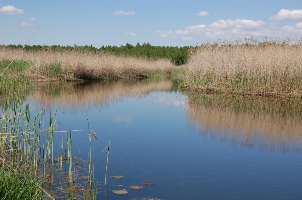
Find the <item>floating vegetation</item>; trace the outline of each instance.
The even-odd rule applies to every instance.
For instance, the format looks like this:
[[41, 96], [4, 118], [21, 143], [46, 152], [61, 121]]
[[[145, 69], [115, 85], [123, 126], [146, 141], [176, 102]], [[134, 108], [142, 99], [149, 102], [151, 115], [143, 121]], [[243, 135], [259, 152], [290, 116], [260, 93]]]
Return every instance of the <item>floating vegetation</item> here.
[[110, 176], [111, 179], [123, 179], [125, 177], [123, 176]]
[[135, 185], [128, 187], [133, 190], [138, 190], [143, 189], [143, 186], [141, 185]]
[[151, 186], [155, 184], [152, 182], [143, 182], [142, 184], [145, 186]]
[[114, 194], [123, 195], [128, 194], [128, 191], [124, 189], [120, 190], [112, 190], [113, 195]]

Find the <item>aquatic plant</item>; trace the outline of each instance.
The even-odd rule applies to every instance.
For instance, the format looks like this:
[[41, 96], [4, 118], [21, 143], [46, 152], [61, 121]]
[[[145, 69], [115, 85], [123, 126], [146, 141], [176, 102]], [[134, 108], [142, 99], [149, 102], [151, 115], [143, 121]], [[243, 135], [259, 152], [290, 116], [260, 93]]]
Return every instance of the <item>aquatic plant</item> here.
[[[93, 168], [85, 175], [83, 160], [72, 156], [71, 147], [72, 149], [72, 131], [66, 131], [66, 139], [62, 138], [62, 141], [58, 150], [57, 159], [54, 150], [54, 135], [56, 131], [56, 120], [55, 115], [50, 114], [48, 128], [43, 127], [45, 111], [43, 110], [32, 115], [33, 110], [30, 109], [28, 104], [24, 105], [22, 99], [15, 95], [12, 99], [7, 100], [2, 109], [0, 124], [0, 151], [1, 165], [2, 169], [6, 168], [17, 174], [16, 176], [30, 176], [37, 180], [34, 184], [40, 187], [40, 191], [49, 198], [65, 198], [69, 196], [76, 198], [88, 196], [96, 198], [97, 187], [93, 182]], [[67, 173], [63, 172], [63, 165], [69, 169]], [[10, 189], [19, 195], [20, 191], [18, 189]], [[64, 149], [64, 140], [66, 144], [67, 149]], [[88, 175], [88, 178], [80, 178]], [[89, 184], [87, 186], [87, 180], [89, 180]]]

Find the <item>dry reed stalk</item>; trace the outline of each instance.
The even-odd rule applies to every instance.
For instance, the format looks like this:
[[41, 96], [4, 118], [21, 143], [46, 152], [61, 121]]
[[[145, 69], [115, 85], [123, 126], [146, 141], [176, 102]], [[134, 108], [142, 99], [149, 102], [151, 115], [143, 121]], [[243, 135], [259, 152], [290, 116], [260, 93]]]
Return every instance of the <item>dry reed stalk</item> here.
[[[88, 79], [104, 79], [133, 78], [139, 78], [139, 76], [157, 71], [168, 73], [172, 71], [173, 64], [168, 59], [153, 60], [141, 58], [126, 57], [111, 55], [103, 53], [83, 53], [71, 51], [57, 52], [48, 50], [35, 52], [33, 51], [23, 51], [17, 59], [29, 61], [33, 63], [31, 70], [27, 75], [37, 79], [46, 76], [51, 66], [58, 65], [61, 67], [64, 79], [70, 80], [79, 78]], [[18, 51], [4, 47], [0, 47], [0, 60], [11, 60]]]
[[246, 44], [236, 45], [225, 42], [221, 45], [215, 45], [209, 44], [203, 45], [193, 52], [187, 65], [188, 68], [186, 72], [187, 87], [193, 88], [213, 90], [231, 93], [258, 95], [290, 94], [296, 96], [301, 96], [302, 92], [302, 45], [301, 41], [293, 42], [290, 44], [283, 42], [273, 42], [259, 43], [250, 40], [244, 42]]

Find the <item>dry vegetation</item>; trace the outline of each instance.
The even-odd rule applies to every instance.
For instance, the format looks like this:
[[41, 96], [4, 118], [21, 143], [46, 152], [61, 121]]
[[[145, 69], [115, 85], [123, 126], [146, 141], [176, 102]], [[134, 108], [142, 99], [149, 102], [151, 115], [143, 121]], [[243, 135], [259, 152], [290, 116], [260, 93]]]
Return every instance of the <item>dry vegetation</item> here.
[[169, 74], [171, 72], [173, 65], [168, 59], [160, 59], [156, 60], [140, 58], [117, 56], [101, 53], [82, 53], [74, 51], [70, 51], [58, 52], [50, 50], [36, 51], [23, 51], [19, 54], [20, 50], [7, 48], [2, 46], [0, 49], [0, 61], [5, 60], [13, 60], [18, 54], [17, 60], [21, 60], [28, 61], [32, 64], [31, 69], [26, 75], [36, 80], [75, 80], [79, 79], [94, 80], [114, 80], [122, 78], [123, 79], [140, 79], [152, 76], [152, 74], [157, 73]]
[[301, 96], [302, 92], [302, 41], [282, 41], [258, 42], [252, 39], [245, 39], [247, 40], [232, 42], [234, 43], [225, 42], [218, 44], [205, 44], [194, 50], [187, 64], [188, 70], [186, 70], [186, 81], [185, 88], [196, 90], [203, 90], [209, 92], [219, 92], [236, 94], [268, 96], [275, 95], [284, 95]]

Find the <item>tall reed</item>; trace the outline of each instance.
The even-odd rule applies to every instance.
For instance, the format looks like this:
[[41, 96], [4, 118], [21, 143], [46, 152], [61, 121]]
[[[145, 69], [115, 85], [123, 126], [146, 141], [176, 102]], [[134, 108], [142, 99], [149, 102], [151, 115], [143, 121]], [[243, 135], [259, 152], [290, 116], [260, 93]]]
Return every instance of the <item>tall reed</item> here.
[[247, 38], [242, 40], [237, 40], [233, 42], [224, 42], [212, 44], [205, 44], [194, 50], [187, 65], [186, 76], [186, 83], [184, 87], [188, 89], [204, 90], [208, 92], [215, 91], [229, 93], [234, 93], [248, 95], [260, 95], [264, 96], [279, 95], [286, 95], [301, 96], [302, 92], [302, 44], [301, 40], [273, 41], [259, 42], [251, 38]]

